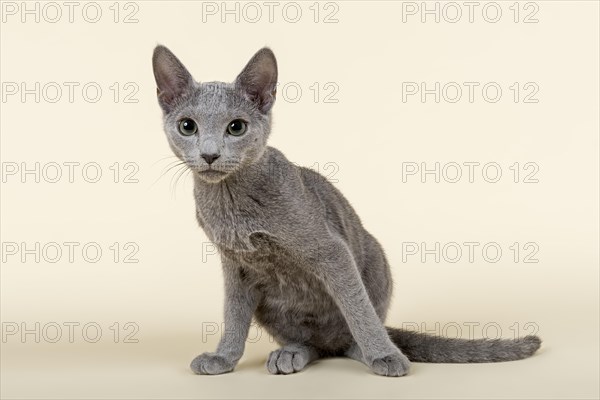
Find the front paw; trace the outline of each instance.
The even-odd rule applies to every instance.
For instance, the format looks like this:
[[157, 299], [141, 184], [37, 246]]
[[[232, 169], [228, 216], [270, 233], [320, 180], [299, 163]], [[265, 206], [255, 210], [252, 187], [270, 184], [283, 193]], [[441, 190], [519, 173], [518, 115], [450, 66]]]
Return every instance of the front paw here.
[[236, 363], [229, 360], [225, 357], [216, 353], [203, 353], [195, 358], [192, 362], [190, 366], [192, 370], [195, 374], [208, 375], [214, 375], [226, 373], [232, 371], [234, 368]]
[[409, 371], [411, 364], [408, 358], [400, 352], [396, 352], [386, 356], [375, 359], [371, 364], [371, 370], [377, 375], [393, 377], [405, 376]]

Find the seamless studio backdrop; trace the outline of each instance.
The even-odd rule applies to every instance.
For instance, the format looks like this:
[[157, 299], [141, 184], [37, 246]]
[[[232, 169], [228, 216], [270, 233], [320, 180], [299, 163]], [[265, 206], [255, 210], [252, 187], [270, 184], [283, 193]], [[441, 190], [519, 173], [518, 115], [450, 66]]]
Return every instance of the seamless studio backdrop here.
[[[598, 98], [598, 2], [482, 2], [472, 8], [461, 3], [364, 1], [248, 3], [137, 1], [65, 4], [37, 2], [2, 2], [1, 49], [1, 297], [1, 396], [8, 399], [69, 398], [598, 398]], [[396, 290], [386, 324], [454, 337], [513, 337], [536, 333], [544, 340], [540, 352], [530, 359], [511, 363], [460, 365], [414, 364], [409, 376], [395, 379], [376, 377], [363, 365], [347, 359], [323, 360], [293, 376], [269, 376], [264, 365], [269, 352], [278, 346], [257, 326], [252, 327], [244, 356], [234, 373], [216, 377], [194, 376], [187, 366], [197, 354], [214, 350], [222, 330], [223, 282], [217, 253], [195, 221], [191, 178], [170, 167], [174, 160], [163, 132], [151, 63], [152, 50], [158, 42], [171, 48], [198, 81], [233, 80], [260, 46], [271, 46], [279, 63], [279, 87], [270, 142], [295, 163], [318, 170], [334, 183], [354, 206], [366, 227], [382, 243], [392, 267]]]

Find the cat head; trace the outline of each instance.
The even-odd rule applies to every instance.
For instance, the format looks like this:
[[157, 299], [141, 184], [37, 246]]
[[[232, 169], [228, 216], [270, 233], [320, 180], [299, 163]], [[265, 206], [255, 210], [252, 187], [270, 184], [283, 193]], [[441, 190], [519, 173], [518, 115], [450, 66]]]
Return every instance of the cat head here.
[[157, 89], [158, 101], [163, 111], [164, 127], [171, 149], [198, 177], [207, 182], [219, 182], [239, 170], [259, 160], [265, 149], [271, 126], [271, 109], [275, 100], [277, 80], [277, 64], [273, 52], [267, 48], [260, 49], [250, 60], [242, 71], [232, 83], [216, 82], [196, 82], [184, 66], [170, 50], [160, 45], [155, 48], [153, 56], [153, 66]]

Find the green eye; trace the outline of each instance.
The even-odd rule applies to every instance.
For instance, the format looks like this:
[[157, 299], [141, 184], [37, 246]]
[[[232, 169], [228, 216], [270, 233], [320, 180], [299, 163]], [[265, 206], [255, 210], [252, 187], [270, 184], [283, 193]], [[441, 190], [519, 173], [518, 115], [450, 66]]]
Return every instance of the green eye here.
[[229, 123], [227, 130], [228, 133], [234, 136], [240, 136], [244, 134], [246, 132], [247, 128], [247, 123], [244, 121], [240, 119], [236, 119]]
[[191, 119], [186, 118], [186, 119], [181, 120], [179, 123], [179, 131], [182, 135], [187, 136], [194, 135], [197, 131], [197, 124]]

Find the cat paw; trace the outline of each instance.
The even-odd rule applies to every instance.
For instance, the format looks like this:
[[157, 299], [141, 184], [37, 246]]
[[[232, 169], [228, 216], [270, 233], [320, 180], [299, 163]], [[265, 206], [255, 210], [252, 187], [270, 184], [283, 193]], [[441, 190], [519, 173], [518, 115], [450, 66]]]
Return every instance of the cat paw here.
[[307, 349], [300, 347], [284, 347], [270, 353], [266, 366], [270, 374], [289, 374], [301, 371], [310, 361], [310, 355]]
[[409, 360], [404, 354], [397, 352], [381, 358], [375, 359], [371, 364], [371, 369], [375, 374], [383, 376], [393, 377], [397, 377], [406, 375], [409, 371], [411, 364]]
[[232, 371], [235, 366], [235, 362], [232, 362], [225, 357], [216, 353], [203, 353], [195, 358], [191, 363], [190, 367], [195, 374], [208, 375], [214, 375], [226, 373]]

